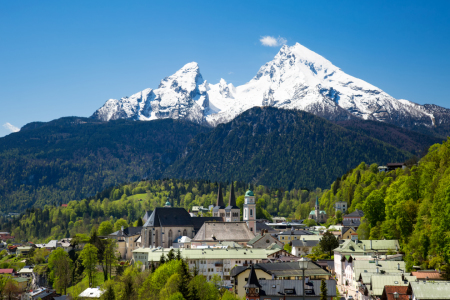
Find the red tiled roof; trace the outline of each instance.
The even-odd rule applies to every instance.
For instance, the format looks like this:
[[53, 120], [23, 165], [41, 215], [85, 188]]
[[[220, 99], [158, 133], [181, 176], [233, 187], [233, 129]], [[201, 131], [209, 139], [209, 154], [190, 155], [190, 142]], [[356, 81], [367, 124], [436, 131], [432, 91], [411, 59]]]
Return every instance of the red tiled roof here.
[[[382, 299], [390, 300], [409, 300], [409, 298], [407, 294], [406, 294], [408, 287], [409, 286], [392, 286], [386, 285], [383, 292]], [[396, 299], [394, 297], [394, 292], [397, 292], [399, 295], [400, 296]]]
[[411, 272], [412, 276], [416, 276], [417, 279], [427, 279], [428, 276], [428, 279], [434, 279], [441, 280], [443, 279], [441, 275], [438, 271], [420, 271], [416, 272]]
[[0, 274], [8, 274], [13, 273], [14, 270], [12, 268], [10, 269], [0, 269]]

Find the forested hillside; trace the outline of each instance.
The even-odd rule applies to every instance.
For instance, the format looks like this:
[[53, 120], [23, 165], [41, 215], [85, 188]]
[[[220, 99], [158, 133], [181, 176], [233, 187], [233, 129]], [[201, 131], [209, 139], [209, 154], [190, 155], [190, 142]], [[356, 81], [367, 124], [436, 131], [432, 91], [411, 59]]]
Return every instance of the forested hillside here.
[[444, 264], [450, 262], [450, 138], [442, 144], [436, 144], [430, 147], [427, 155], [420, 160], [418, 164], [404, 170], [400, 169], [386, 173], [379, 173], [375, 164], [369, 166], [363, 163], [333, 183], [330, 190], [324, 193], [320, 200], [321, 205], [325, 206], [328, 212], [333, 211], [333, 204], [337, 201], [347, 201], [350, 206], [349, 212], [361, 208], [365, 214], [365, 220], [358, 230], [360, 239], [399, 239], [406, 256], [407, 266], [419, 265], [425, 268], [440, 268]]
[[345, 128], [374, 138], [389, 144], [395, 147], [409, 152], [417, 156], [423, 156], [426, 152], [429, 146], [434, 144], [443, 142], [444, 138], [437, 137], [420, 133], [386, 123], [376, 121], [356, 119], [350, 119], [352, 120], [338, 121], [335, 123]]
[[108, 187], [126, 182], [138, 181], [145, 176], [158, 179], [167, 166], [174, 162], [189, 141], [200, 132], [206, 132], [210, 129], [189, 122], [169, 119], [144, 122], [118, 120], [120, 121], [102, 122], [86, 118], [68, 117], [45, 123], [33, 123], [26, 126], [18, 133], [14, 133], [0, 139], [0, 211], [22, 211], [32, 206], [41, 207], [50, 203], [63, 203], [93, 195]]
[[115, 185], [142, 179], [180, 178], [219, 181], [237, 180], [275, 188], [293, 189], [327, 187], [339, 176], [358, 165], [361, 161], [383, 164], [389, 162], [404, 161], [415, 154], [420, 156], [423, 149], [440, 140], [390, 125], [377, 122], [361, 121], [352, 121], [340, 123], [348, 129], [306, 112], [265, 107], [248, 110], [228, 124], [223, 124], [213, 129], [194, 124], [188, 121], [167, 119], [148, 122], [120, 120], [104, 122], [87, 118], [68, 117], [45, 123], [37, 122], [26, 125], [18, 133], [14, 133], [0, 139], [0, 208], [1, 212], [22, 211], [33, 206], [43, 208], [45, 204], [64, 203], [89, 197], [104, 189]]
[[[120, 229], [121, 225], [129, 226], [137, 225], [140, 217], [147, 211], [164, 205], [168, 197], [175, 207], [183, 207], [188, 210], [197, 205], [209, 206], [216, 203], [218, 184], [207, 181], [165, 179], [165, 180], [142, 181], [123, 185], [107, 189], [90, 198], [79, 201], [70, 201], [66, 207], [47, 205], [42, 209], [38, 208], [27, 209], [25, 213], [19, 218], [14, 220], [1, 218], [0, 228], [5, 231], [10, 231], [19, 240], [43, 241], [68, 237], [72, 237], [76, 234], [89, 234], [93, 228], [97, 228], [104, 221], [110, 222], [112, 229], [116, 224], [116, 230]], [[284, 216], [294, 218], [304, 218], [308, 215], [316, 196], [322, 195], [322, 190], [318, 189], [311, 191], [294, 189], [289, 191], [285, 191], [281, 189], [270, 189], [264, 186], [252, 186], [257, 200], [257, 218], [264, 218], [269, 219], [273, 216]], [[242, 209], [244, 202], [244, 195], [248, 187], [247, 183], [235, 182], [235, 189], [238, 206]], [[230, 186], [222, 182], [224, 200], [228, 199]]]
[[411, 154], [365, 135], [346, 129], [314, 115], [301, 111], [278, 109], [271, 107], [251, 108], [227, 124], [218, 125], [211, 133], [198, 135], [188, 146], [187, 155], [182, 159], [177, 161], [165, 171], [164, 177], [199, 178], [224, 181], [232, 178], [243, 181], [276, 187], [295, 188], [326, 188], [336, 177], [340, 176], [363, 161], [382, 164], [388, 162], [405, 161]]

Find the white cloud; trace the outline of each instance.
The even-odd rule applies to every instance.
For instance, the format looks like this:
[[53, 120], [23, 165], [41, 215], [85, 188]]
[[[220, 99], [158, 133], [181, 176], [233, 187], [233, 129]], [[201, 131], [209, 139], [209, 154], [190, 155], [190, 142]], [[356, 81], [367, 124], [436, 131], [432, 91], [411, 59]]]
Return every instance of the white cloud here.
[[235, 73], [231, 71], [227, 73], [230, 75]]
[[21, 130], [17, 127], [7, 122], [8, 123], [3, 124], [3, 128], [4, 127], [10, 131], [11, 132], [17, 132]]
[[271, 36], [264, 36], [262, 37], [261, 37], [260, 41], [263, 46], [275, 47], [283, 45], [287, 43], [287, 41], [285, 38], [278, 36], [280, 37], [276, 38]]

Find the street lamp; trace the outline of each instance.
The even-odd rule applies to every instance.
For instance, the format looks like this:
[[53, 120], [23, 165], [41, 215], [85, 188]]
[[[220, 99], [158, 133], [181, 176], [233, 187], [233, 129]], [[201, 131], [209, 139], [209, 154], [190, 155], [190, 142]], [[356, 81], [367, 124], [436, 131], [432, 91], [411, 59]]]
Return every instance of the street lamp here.
[[303, 257], [298, 260], [299, 267], [303, 272], [303, 300], [305, 300], [305, 270], [307, 269], [309, 261]]
[[399, 297], [399, 293], [398, 292], [394, 292], [393, 295], [394, 295], [394, 299], [398, 299]]

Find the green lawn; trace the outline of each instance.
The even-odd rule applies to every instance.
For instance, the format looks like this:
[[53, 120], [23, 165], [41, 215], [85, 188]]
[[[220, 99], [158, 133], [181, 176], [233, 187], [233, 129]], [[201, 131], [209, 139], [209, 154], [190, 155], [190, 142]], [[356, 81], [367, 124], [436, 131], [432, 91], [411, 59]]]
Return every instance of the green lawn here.
[[143, 201], [148, 199], [149, 198], [147, 194], [145, 193], [141, 194], [137, 194], [133, 195], [127, 197], [128, 200], [137, 200], [142, 199]]

